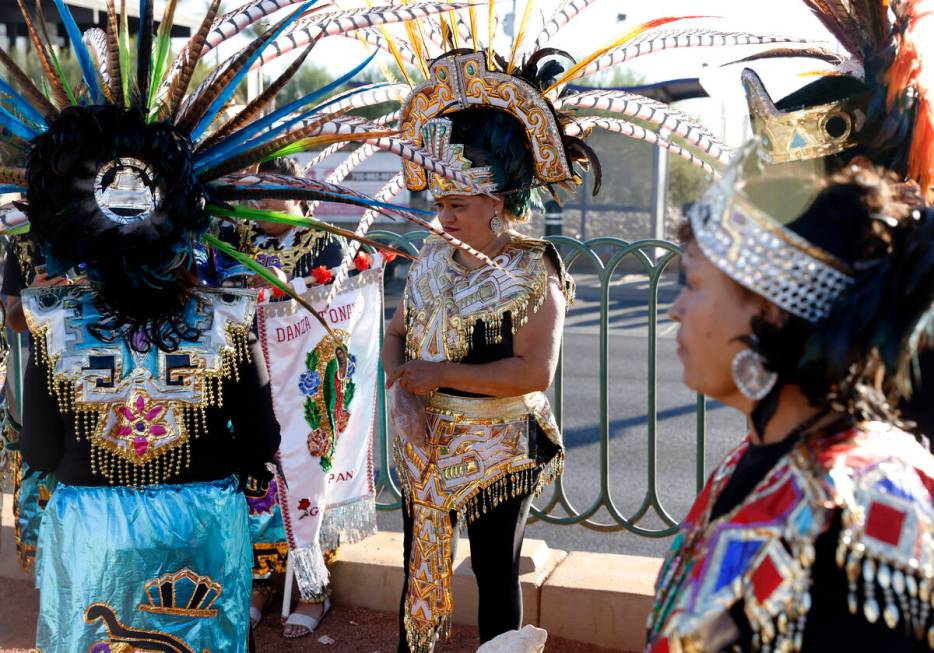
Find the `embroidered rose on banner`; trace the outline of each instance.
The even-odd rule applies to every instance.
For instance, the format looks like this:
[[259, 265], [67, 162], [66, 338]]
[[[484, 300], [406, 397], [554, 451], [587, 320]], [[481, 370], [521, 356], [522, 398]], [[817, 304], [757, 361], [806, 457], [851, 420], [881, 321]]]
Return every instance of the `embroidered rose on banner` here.
[[318, 511], [317, 507], [313, 507], [310, 500], [307, 498], [301, 498], [296, 506], [300, 514], [299, 519], [307, 517], [313, 517], [317, 515]]
[[319, 459], [324, 472], [330, 470], [339, 435], [347, 428], [351, 414], [349, 408], [354, 395], [355, 385], [352, 378], [356, 370], [356, 359], [348, 350], [349, 333], [338, 329], [332, 334], [326, 335], [306, 357], [306, 369], [299, 377], [298, 386], [305, 397], [304, 418], [311, 429], [307, 438], [307, 447], [310, 455]]

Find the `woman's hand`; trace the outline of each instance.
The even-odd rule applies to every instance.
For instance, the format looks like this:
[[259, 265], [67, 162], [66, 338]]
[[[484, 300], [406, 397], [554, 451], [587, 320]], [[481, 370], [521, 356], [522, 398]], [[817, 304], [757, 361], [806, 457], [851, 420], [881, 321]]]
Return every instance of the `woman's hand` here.
[[29, 286], [29, 288], [33, 288], [54, 287], [68, 285], [73, 285], [73, 281], [63, 276], [59, 276], [50, 278], [43, 272], [38, 272], [33, 281]]
[[448, 364], [444, 362], [431, 362], [419, 360], [413, 360], [398, 367], [388, 375], [386, 386], [387, 390], [397, 383], [404, 389], [416, 395], [426, 395], [440, 387], [445, 386], [445, 372]]

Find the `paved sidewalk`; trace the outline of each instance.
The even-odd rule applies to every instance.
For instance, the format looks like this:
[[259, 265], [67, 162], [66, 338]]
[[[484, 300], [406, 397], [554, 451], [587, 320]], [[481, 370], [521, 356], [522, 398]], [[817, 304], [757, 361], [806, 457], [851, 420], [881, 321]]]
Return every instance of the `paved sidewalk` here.
[[[257, 647], [260, 652], [279, 652], [318, 651], [330, 653], [391, 653], [396, 650], [397, 618], [392, 615], [356, 608], [336, 607], [313, 635], [300, 639], [288, 640], [282, 639], [278, 615], [267, 615], [257, 632]], [[33, 645], [38, 606], [38, 593], [32, 587], [31, 581], [3, 579], [0, 594], [0, 653], [25, 653]], [[435, 653], [474, 653], [478, 645], [476, 628], [455, 625], [450, 641], [437, 647]], [[547, 653], [610, 653], [610, 649], [564, 640], [550, 638], [546, 648]]]

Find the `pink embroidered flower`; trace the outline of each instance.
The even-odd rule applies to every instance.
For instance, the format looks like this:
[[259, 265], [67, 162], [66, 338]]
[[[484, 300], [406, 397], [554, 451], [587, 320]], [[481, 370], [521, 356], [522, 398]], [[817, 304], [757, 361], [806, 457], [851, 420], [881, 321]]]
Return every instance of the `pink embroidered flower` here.
[[118, 414], [123, 418], [119, 424], [117, 434], [122, 438], [129, 441], [137, 456], [141, 458], [145, 456], [152, 442], [162, 438], [169, 434], [169, 430], [164, 420], [167, 407], [163, 404], [148, 402], [143, 394], [139, 392], [129, 405], [120, 406], [117, 410]]

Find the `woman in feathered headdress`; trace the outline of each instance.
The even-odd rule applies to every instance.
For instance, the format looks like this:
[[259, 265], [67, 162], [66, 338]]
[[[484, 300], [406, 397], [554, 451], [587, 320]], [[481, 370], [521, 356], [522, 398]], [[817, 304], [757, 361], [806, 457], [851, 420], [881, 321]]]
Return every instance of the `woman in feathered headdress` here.
[[755, 143], [695, 207], [685, 228], [685, 286], [670, 312], [679, 325], [678, 348], [686, 385], [742, 412], [751, 430], [714, 471], [679, 530], [657, 580], [655, 604], [649, 619], [649, 651], [817, 651], [836, 650], [921, 651], [934, 644], [930, 604], [934, 567], [934, 458], [901, 428], [897, 408], [918, 349], [932, 334], [934, 282], [934, 222], [904, 201], [896, 176], [863, 160], [826, 173], [821, 159], [793, 167], [769, 166]]
[[[659, 19], [642, 25], [577, 63], [563, 51], [543, 47], [548, 39], [591, 2], [574, 0], [563, 3], [528, 53], [522, 47], [533, 5], [529, 3], [508, 57], [495, 53], [490, 43], [496, 22], [491, 1], [489, 36], [482, 47], [475, 9], [407, 26], [408, 40], [366, 32], [366, 40], [393, 53], [411, 90], [405, 95], [398, 125], [404, 137], [469, 179], [469, 185], [440, 177], [407, 160], [402, 177], [386, 187], [432, 192], [441, 226], [476, 251], [455, 250], [442, 238], [428, 238], [410, 272], [403, 300], [387, 332], [383, 355], [396, 434], [395, 458], [403, 490], [406, 572], [400, 616], [400, 651], [430, 652], [449, 626], [453, 611], [451, 580], [455, 526], [465, 524], [471, 543], [471, 561], [478, 582], [480, 639], [485, 642], [520, 625], [519, 553], [532, 498], [563, 469], [562, 439], [545, 396], [556, 367], [566, 307], [573, 297], [573, 284], [552, 244], [522, 236], [514, 228], [529, 218], [536, 194], [578, 186], [583, 169], [592, 169], [599, 190], [600, 163], [583, 139], [595, 126], [657, 144], [711, 170], [729, 155], [708, 131], [663, 103], [622, 91], [563, 92], [572, 80], [666, 47], [772, 42], [784, 39], [702, 30], [654, 30], [677, 19]], [[572, 109], [596, 109], [639, 117], [658, 131], [615, 118], [569, 114]], [[426, 80], [418, 84], [405, 64], [410, 61]], [[428, 58], [429, 48], [439, 48], [440, 56]], [[669, 128], [671, 139], [657, 132]]]

